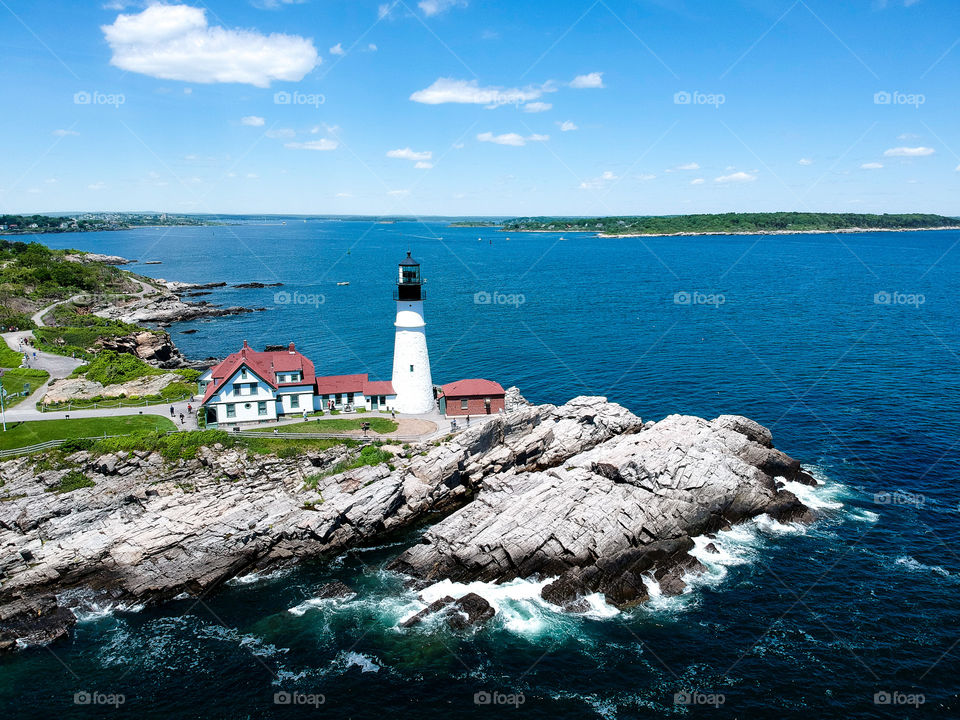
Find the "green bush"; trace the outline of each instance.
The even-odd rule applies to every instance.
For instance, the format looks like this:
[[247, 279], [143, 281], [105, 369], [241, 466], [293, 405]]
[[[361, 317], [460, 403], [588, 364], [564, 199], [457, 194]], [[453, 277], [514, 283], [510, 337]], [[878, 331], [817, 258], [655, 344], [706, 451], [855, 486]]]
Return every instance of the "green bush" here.
[[85, 487], [94, 487], [95, 483], [78, 470], [69, 470], [60, 480], [57, 485], [48, 488], [47, 492], [54, 492], [61, 494]]
[[101, 383], [103, 385], [122, 383], [148, 376], [162, 374], [164, 371], [154, 367], [133, 355], [126, 353], [119, 353], [109, 350], [102, 350], [88, 365], [84, 366], [83, 375], [89, 380]]

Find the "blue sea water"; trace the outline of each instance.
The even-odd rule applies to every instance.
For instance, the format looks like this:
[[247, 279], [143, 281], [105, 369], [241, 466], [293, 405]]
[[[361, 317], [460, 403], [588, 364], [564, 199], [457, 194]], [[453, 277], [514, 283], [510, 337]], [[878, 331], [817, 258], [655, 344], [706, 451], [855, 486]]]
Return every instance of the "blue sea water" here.
[[[368, 372], [374, 379], [390, 376], [396, 263], [411, 249], [427, 280], [427, 331], [435, 383], [477, 376], [517, 385], [531, 401], [561, 403], [578, 394], [603, 394], [650, 420], [674, 413], [747, 415], [771, 428], [777, 445], [815, 470], [825, 484], [804, 496], [820, 517], [807, 529], [761, 520], [721, 534], [720, 555], [701, 554], [710, 569], [680, 598], [656, 598], [637, 610], [617, 613], [594, 597], [594, 612], [579, 618], [556, 613], [538, 600], [532, 582], [482, 590], [499, 608], [492, 625], [467, 636], [432, 627], [399, 632], [397, 622], [423, 605], [382, 567], [418, 537], [414, 531], [383, 547], [358, 550], [270, 575], [236, 581], [201, 600], [183, 599], [161, 607], [86, 616], [69, 641], [0, 658], [0, 705], [17, 717], [331, 717], [378, 718], [389, 712], [424, 718], [512, 716], [630, 718], [678, 717], [803, 718], [958, 717], [960, 656], [960, 491], [957, 486], [960, 439], [960, 232], [606, 239], [582, 234], [507, 234], [488, 229], [452, 228], [443, 223], [286, 218], [286, 225], [250, 222], [226, 227], [176, 228], [43, 236], [44, 243], [162, 262], [128, 267], [146, 275], [193, 282], [283, 282], [282, 288], [213, 290], [209, 302], [266, 308], [257, 313], [174, 325], [170, 334], [189, 357], [224, 356], [247, 340], [254, 346], [294, 342], [326, 373]], [[336, 578], [358, 589], [357, 597], [341, 601], [312, 601], [318, 587]], [[125, 696], [120, 709], [98, 704], [96, 694]], [[92, 704], [75, 704], [73, 694], [87, 692]]]

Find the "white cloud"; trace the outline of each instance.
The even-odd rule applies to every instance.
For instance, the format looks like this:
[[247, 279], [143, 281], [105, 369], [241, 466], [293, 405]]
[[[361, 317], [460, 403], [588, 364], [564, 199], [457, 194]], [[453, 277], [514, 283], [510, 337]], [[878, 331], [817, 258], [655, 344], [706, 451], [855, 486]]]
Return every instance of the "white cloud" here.
[[99, 181], [98, 182], [91, 184], [87, 186], [88, 189], [94, 191], [98, 191], [106, 188], [105, 182]]
[[693, 179], [690, 183], [692, 185], [700, 185], [705, 183], [705, 179], [703, 178], [695, 178], [697, 179]]
[[384, 19], [385, 17], [389, 16], [397, 2], [380, 4], [378, 7], [378, 20]]
[[562, 132], [574, 131], [579, 129], [575, 123], [571, 121], [558, 121], [557, 124]]
[[960, 172], [960, 165], [958, 165], [955, 169], [955, 171]]
[[885, 151], [883, 155], [890, 157], [917, 157], [933, 155], [936, 151], [932, 148], [920, 146], [916, 147], [901, 147], [891, 148]]
[[391, 150], [386, 153], [386, 156], [390, 158], [401, 159], [416, 161], [426, 161], [432, 159], [432, 151], [414, 151], [409, 147], [401, 149]]
[[611, 171], [605, 171], [599, 177], [584, 181], [580, 183], [580, 189], [598, 189], [603, 187], [608, 183], [620, 179], [616, 174]]
[[155, 4], [136, 14], [119, 14], [113, 24], [100, 26], [113, 53], [110, 63], [121, 69], [163, 79], [205, 83], [221, 82], [250, 84], [259, 87], [268, 87], [272, 80], [299, 81], [319, 63], [320, 59], [311, 40], [303, 37], [276, 33], [265, 35], [254, 30], [236, 30], [208, 25], [204, 9], [181, 5], [165, 5]]
[[451, 78], [439, 78], [427, 88], [415, 92], [410, 96], [410, 100], [421, 103], [434, 105], [447, 103], [478, 104], [485, 105], [491, 108], [509, 104], [523, 104], [541, 97], [544, 89], [535, 87], [519, 88], [505, 88], [493, 86], [480, 87], [477, 81], [456, 80]]
[[581, 89], [604, 88], [603, 79], [603, 72], [594, 72], [577, 76], [569, 83], [570, 88]]
[[263, 117], [255, 116], [246, 116], [241, 119], [241, 124], [247, 126], [259, 127], [265, 125], [265, 120]]
[[284, 147], [292, 149], [296, 149], [320, 151], [329, 151], [334, 150], [339, 146], [336, 141], [325, 138], [312, 141], [286, 143]]
[[79, 135], [79, 132], [73, 130], [67, 129], [57, 129], [52, 132], [53, 135], [58, 137], [73, 136]]
[[329, 54], [334, 55], [341, 56], [346, 54], [346, 51], [342, 47], [342, 43], [337, 43], [337, 44], [329, 48]]
[[655, 174], [646, 173], [637, 176], [637, 180], [646, 181], [652, 180], [656, 178]]
[[349, 198], [353, 197], [353, 193], [343, 192], [340, 192], [336, 193], [335, 197], [342, 198]]
[[434, 166], [432, 162], [424, 161], [417, 161], [414, 166], [417, 169], [432, 169]]
[[808, 166], [813, 164], [812, 160], [808, 158], [802, 158], [798, 160], [798, 164], [802, 166]]
[[882, 163], [876, 162], [869, 162], [861, 165], [861, 169], [866, 169], [870, 170], [875, 169], [880, 169], [884, 167]]
[[496, 135], [490, 132], [485, 132], [477, 135], [477, 139], [482, 142], [488, 142], [496, 144], [512, 146], [524, 146], [528, 142], [544, 142], [549, 140], [549, 136], [535, 133], [527, 137], [514, 133], [508, 133]]
[[439, 14], [453, 7], [467, 7], [467, 0], [421, 0], [418, 5], [425, 15], [429, 17]]
[[391, 196], [403, 196], [411, 194], [409, 189], [397, 189], [395, 190], [390, 190], [386, 193]]
[[911, 140], [919, 139], [919, 135], [912, 133], [904, 133], [900, 135], [899, 134], [898, 139], [906, 141]]
[[256, 7], [269, 10], [278, 9], [284, 5], [303, 4], [308, 0], [252, 0], [252, 4]]
[[670, 169], [667, 169], [666, 172], [685, 171], [697, 170], [701, 168], [697, 162], [690, 162], [688, 163], [682, 164]]
[[279, 139], [289, 139], [295, 137], [296, 133], [293, 129], [287, 128], [279, 128], [277, 129], [272, 129], [265, 132], [265, 135], [270, 138]]
[[377, 45], [373, 43], [369, 43], [367, 46], [366, 50], [370, 52], [375, 52], [379, 49]]
[[523, 108], [524, 112], [531, 113], [535, 113], [549, 111], [554, 106], [550, 103], [540, 102], [532, 102], [524, 105]]
[[748, 182], [756, 180], [756, 176], [745, 172], [741, 171], [715, 178], [715, 182], [720, 183], [733, 183]]

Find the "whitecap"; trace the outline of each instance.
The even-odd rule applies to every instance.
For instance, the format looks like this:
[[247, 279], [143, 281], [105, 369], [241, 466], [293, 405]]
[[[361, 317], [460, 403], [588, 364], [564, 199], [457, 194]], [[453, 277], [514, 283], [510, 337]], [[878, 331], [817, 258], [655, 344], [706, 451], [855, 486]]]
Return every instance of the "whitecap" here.
[[242, 576], [238, 576], [230, 579], [225, 584], [229, 586], [244, 586], [262, 582], [271, 581], [285, 577], [291, 573], [294, 568], [286, 567], [267, 572], [252, 572]]
[[955, 579], [957, 578], [940, 565], [927, 565], [920, 562], [911, 556], [900, 556], [895, 559], [895, 564], [912, 571], [927, 571], [932, 572], [946, 578]]
[[375, 673], [379, 671], [381, 667], [373, 658], [364, 654], [351, 651], [345, 653], [341, 653], [341, 658], [348, 668], [355, 666], [360, 668], [363, 673], [371, 672]]

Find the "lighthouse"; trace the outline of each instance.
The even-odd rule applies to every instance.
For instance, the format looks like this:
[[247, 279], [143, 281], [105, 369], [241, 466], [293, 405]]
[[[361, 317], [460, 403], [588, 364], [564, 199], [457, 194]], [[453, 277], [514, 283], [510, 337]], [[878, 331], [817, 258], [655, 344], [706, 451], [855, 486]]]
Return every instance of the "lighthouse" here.
[[435, 404], [423, 314], [423, 295], [419, 263], [414, 260], [408, 250], [407, 257], [400, 262], [397, 289], [394, 297], [397, 303], [397, 312], [395, 324], [395, 344], [392, 383], [396, 396], [395, 407], [398, 412], [411, 414], [426, 413], [434, 410]]

